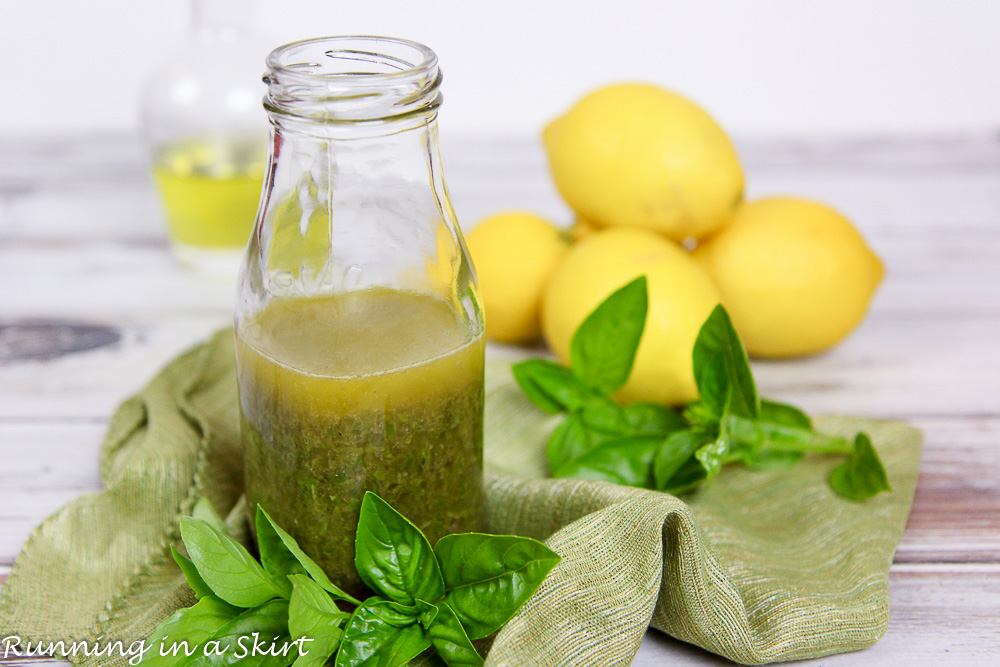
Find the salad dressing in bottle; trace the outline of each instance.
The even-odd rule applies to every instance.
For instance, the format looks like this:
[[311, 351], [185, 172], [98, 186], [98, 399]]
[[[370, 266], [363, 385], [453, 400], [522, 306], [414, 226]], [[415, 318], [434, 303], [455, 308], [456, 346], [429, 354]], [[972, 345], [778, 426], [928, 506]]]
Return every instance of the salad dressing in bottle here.
[[260, 503], [343, 588], [363, 592], [354, 570], [354, 535], [364, 491], [373, 491], [401, 510], [434, 541], [447, 533], [479, 530], [482, 508], [483, 323], [474, 274], [445, 188], [439, 156], [436, 118], [441, 99], [437, 56], [425, 46], [404, 40], [373, 37], [333, 37], [294, 43], [275, 50], [268, 58], [266, 106], [273, 126], [270, 159], [256, 223], [242, 268], [236, 317], [237, 361], [247, 496], [251, 509]]

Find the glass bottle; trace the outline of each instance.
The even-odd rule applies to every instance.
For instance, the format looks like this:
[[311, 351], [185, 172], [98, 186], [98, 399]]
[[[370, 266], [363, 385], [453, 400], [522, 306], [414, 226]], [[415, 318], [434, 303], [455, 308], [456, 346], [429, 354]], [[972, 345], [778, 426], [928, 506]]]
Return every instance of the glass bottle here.
[[191, 30], [179, 50], [147, 79], [141, 99], [141, 125], [151, 153], [154, 180], [161, 199], [174, 255], [182, 264], [210, 270], [222, 270], [234, 276], [254, 222], [267, 153], [267, 121], [260, 105], [260, 68], [268, 50], [253, 29], [254, 0], [191, 0]]
[[247, 497], [252, 509], [259, 503], [311, 553], [339, 586], [364, 593], [354, 573], [354, 534], [364, 491], [373, 491], [398, 508], [426, 532], [432, 542], [446, 534], [479, 529], [482, 503], [483, 323], [475, 276], [444, 182], [438, 144], [437, 113], [442, 100], [437, 56], [423, 45], [399, 39], [375, 37], [332, 37], [293, 43], [274, 50], [268, 58], [266, 106], [272, 125], [271, 153], [256, 223], [241, 270], [236, 317], [237, 362]]

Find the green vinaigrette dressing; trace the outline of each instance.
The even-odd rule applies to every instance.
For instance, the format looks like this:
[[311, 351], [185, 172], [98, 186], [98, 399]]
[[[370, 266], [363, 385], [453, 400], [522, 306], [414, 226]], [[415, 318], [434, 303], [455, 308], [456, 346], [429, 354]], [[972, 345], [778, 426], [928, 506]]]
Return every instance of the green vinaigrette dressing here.
[[242, 327], [237, 339], [242, 438], [245, 450], [247, 499], [251, 508], [260, 503], [280, 525], [286, 528], [337, 584], [360, 595], [365, 591], [354, 569], [354, 536], [364, 492], [370, 490], [405, 512], [433, 542], [446, 534], [480, 530], [482, 504], [483, 334], [473, 336], [453, 308], [440, 297], [382, 288], [324, 296], [275, 299]]

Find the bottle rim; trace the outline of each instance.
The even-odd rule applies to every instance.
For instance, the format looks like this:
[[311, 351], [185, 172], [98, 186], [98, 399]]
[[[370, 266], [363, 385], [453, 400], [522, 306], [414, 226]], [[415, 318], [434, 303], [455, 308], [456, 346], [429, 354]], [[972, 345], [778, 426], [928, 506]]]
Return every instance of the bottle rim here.
[[[268, 54], [266, 61], [269, 72], [300, 80], [304, 83], [317, 82], [338, 82], [352, 85], [383, 84], [405, 78], [416, 78], [435, 69], [439, 63], [436, 53], [428, 47], [418, 42], [401, 38], [371, 35], [342, 35], [313, 38], [293, 42], [277, 47]], [[396, 71], [378, 72], [343, 72], [322, 70], [323, 65], [330, 66], [345, 58], [339, 54], [348, 54], [370, 58], [356, 61], [392, 68]], [[309, 53], [317, 47], [330, 47], [322, 54], [330, 57], [330, 62], [293, 62], [304, 56], [316, 55]], [[363, 51], [358, 48], [369, 45], [372, 49]], [[420, 59], [406, 57], [407, 53]]]
[[432, 112], [441, 104], [440, 86], [441, 78], [437, 55], [428, 47], [415, 41], [393, 37], [366, 35], [347, 35], [312, 38], [286, 44], [271, 51], [266, 60], [267, 71], [263, 81], [269, 86], [264, 106], [270, 113], [329, 123], [376, 121]]

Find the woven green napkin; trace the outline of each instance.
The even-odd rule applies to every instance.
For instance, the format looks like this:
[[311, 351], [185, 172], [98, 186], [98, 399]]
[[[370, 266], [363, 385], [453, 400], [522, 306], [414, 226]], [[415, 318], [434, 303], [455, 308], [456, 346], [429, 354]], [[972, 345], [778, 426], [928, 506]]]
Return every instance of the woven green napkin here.
[[[868, 647], [884, 633], [888, 618], [888, 570], [910, 509], [920, 458], [920, 433], [904, 424], [845, 418], [822, 419], [817, 425], [834, 434], [868, 430], [884, 462], [894, 491], [859, 504], [834, 497], [824, 480], [836, 460], [812, 456], [790, 471], [767, 473], [729, 467], [709, 488], [684, 501], [669, 495], [592, 481], [544, 479], [544, 442], [555, 422], [523, 399], [506, 366], [494, 365], [488, 370], [486, 414], [487, 531], [543, 538], [564, 559], [520, 613], [498, 634], [489, 653], [488, 665], [629, 665], [649, 625], [738, 662], [752, 664], [819, 656]], [[144, 637], [171, 611], [194, 600], [169, 554], [169, 545], [179, 543], [178, 516], [190, 513], [197, 500], [206, 495], [217, 508], [230, 511], [231, 528], [244, 531], [232, 332], [222, 332], [172, 362], [139, 394], [119, 406], [100, 454], [104, 490], [75, 500], [42, 523], [30, 537], [0, 594], [0, 638], [15, 634], [25, 642], [120, 640], [128, 643]], [[76, 664], [126, 665], [126, 657], [77, 658]]]

